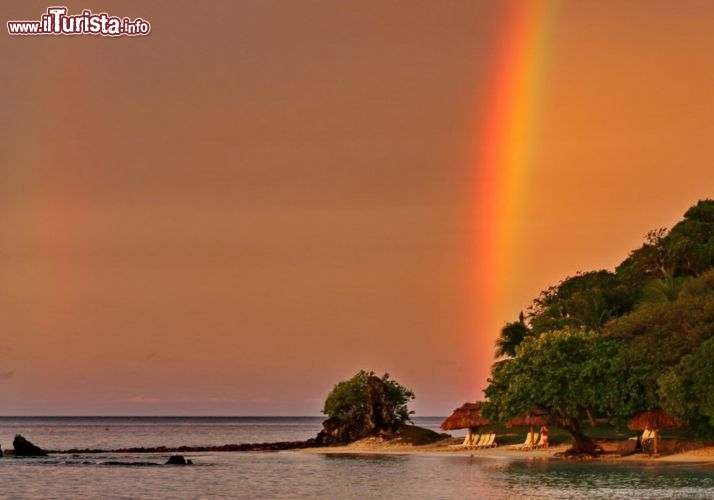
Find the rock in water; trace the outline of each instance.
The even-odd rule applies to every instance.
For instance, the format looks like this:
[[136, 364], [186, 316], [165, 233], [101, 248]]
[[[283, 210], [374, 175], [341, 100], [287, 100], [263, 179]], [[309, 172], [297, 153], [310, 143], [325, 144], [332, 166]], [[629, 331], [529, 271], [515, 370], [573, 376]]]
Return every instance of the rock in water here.
[[13, 441], [13, 445], [15, 456], [25, 456], [29, 457], [36, 456], [47, 456], [47, 454], [44, 450], [37, 446], [32, 443], [20, 435], [16, 435]]
[[168, 465], [186, 465], [188, 464], [185, 458], [181, 455], [174, 455], [170, 457], [166, 463]]

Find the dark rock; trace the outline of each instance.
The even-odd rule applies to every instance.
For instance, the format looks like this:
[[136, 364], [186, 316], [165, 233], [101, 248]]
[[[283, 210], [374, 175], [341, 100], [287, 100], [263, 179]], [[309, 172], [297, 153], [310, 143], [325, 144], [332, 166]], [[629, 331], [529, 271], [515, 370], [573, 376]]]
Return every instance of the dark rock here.
[[0, 457], [4, 456], [3, 455], [3, 451], [1, 447], [0, 448]]
[[13, 441], [13, 445], [15, 456], [24, 456], [28, 457], [37, 456], [47, 456], [47, 454], [44, 450], [37, 446], [32, 443], [20, 435], [16, 435]]
[[313, 438], [305, 441], [297, 441], [253, 443], [231, 444], [208, 446], [191, 446], [169, 447], [162, 446], [154, 447], [136, 447], [112, 449], [88, 449], [90, 448], [79, 449], [75, 448], [66, 450], [51, 450], [50, 453], [57, 454], [73, 454], [71, 455], [106, 453], [181, 453], [214, 452], [255, 451], [272, 451], [309, 448], [317, 446], [315, 438]]
[[170, 465], [187, 465], [187, 462], [185, 458], [181, 455], [172, 455], [165, 464]]

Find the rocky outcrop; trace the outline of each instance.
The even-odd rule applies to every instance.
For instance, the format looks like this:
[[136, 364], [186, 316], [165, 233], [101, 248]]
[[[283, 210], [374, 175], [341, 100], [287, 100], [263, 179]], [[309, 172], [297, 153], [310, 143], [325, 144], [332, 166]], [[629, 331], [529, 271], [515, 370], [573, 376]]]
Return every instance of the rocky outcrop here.
[[168, 447], [163, 446], [153, 447], [137, 447], [113, 449], [92, 449], [86, 448], [82, 449], [76, 448], [65, 450], [52, 450], [52, 454], [76, 454], [113, 453], [184, 453], [207, 452], [262, 451], [275, 451], [316, 447], [315, 439], [310, 439], [305, 441], [293, 441], [254, 443], [231, 444], [212, 446], [190, 446]]
[[37, 456], [47, 456], [47, 454], [44, 450], [37, 446], [32, 443], [20, 435], [16, 435], [13, 441], [13, 445], [14, 451], [15, 456], [36, 457]]
[[318, 435], [316, 439], [317, 446], [328, 446], [345, 444], [368, 437], [379, 436], [391, 436], [401, 428], [401, 422], [394, 419], [389, 409], [390, 408], [388, 387], [379, 377], [370, 376], [366, 383], [367, 397], [366, 411], [362, 405], [357, 405], [342, 412], [337, 416], [332, 417], [323, 422], [323, 429]]
[[184, 456], [180, 455], [172, 455], [168, 460], [165, 465], [192, 465], [193, 463], [190, 459], [186, 460]]

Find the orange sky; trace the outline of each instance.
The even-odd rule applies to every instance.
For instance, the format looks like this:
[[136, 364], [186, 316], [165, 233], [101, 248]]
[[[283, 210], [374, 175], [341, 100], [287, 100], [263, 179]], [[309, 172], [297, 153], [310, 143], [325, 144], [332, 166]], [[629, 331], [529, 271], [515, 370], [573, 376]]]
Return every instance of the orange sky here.
[[[482, 331], [473, 267], [474, 150], [484, 131], [483, 117], [504, 4], [490, 1], [390, 1], [274, 0], [222, 2], [87, 2], [64, 2], [72, 15], [85, 9], [150, 21], [153, 31], [146, 37], [45, 36], [23, 37], [0, 34], [0, 274], [0, 399], [4, 414], [102, 414], [317, 415], [331, 385], [363, 368], [384, 372], [415, 391], [417, 415], [443, 415], [466, 400], [479, 399], [489, 369], [497, 330]], [[558, 2], [549, 39], [534, 151], [523, 200], [513, 289], [501, 306], [509, 322], [544, 288], [577, 271], [613, 267], [654, 228], [673, 225], [697, 199], [714, 196], [714, 31], [714, 3], [706, 1], [592, 1]], [[30, 1], [1, 6], [2, 20], [36, 20], [52, 4]]]

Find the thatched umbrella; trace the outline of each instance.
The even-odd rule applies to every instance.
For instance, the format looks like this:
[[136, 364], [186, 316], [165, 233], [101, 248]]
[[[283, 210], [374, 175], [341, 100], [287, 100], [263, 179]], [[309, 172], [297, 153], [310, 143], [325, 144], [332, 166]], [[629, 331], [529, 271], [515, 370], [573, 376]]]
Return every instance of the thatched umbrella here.
[[547, 410], [536, 408], [520, 417], [517, 417], [507, 422], [506, 425], [508, 428], [515, 427], [530, 427], [531, 434], [533, 432], [534, 426], [554, 425], [557, 421], [553, 415]]
[[467, 428], [470, 434], [472, 429], [487, 425], [494, 423], [481, 415], [481, 402], [474, 403], [466, 403], [453, 411], [452, 415], [446, 418], [440, 427], [444, 430], [453, 430]]
[[668, 429], [681, 427], [684, 422], [673, 417], [660, 408], [655, 410], [644, 411], [637, 414], [628, 421], [627, 427], [631, 430], [643, 431], [648, 430], [654, 431], [654, 436], [653, 453], [658, 454], [658, 435], [660, 429]]

